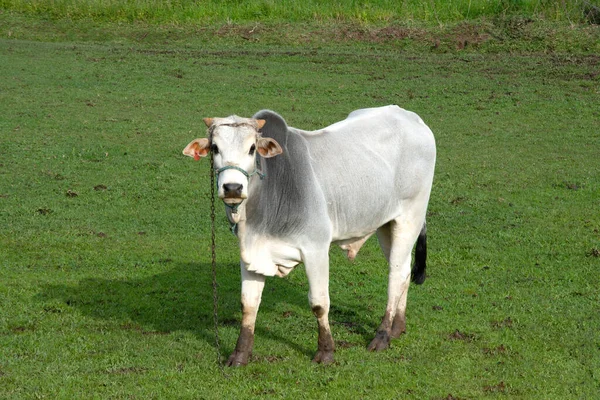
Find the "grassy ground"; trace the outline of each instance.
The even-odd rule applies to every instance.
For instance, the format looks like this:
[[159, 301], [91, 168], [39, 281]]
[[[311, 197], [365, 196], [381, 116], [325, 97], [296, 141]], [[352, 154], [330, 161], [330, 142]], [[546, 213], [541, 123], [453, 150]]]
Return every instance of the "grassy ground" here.
[[[366, 36], [324, 42], [287, 29], [280, 37], [268, 28], [250, 33], [252, 26], [222, 25], [207, 29], [168, 26], [68, 23], [5, 13], [0, 18], [0, 232], [0, 398], [406, 398], [425, 399], [535, 398], [544, 399], [594, 398], [600, 390], [600, 303], [599, 288], [600, 239], [598, 150], [600, 143], [600, 60], [593, 52], [595, 27], [575, 28], [589, 47], [549, 46], [552, 38], [537, 43], [533, 53], [521, 37], [501, 46], [518, 51], [479, 51], [461, 47], [458, 39], [427, 32], [428, 38], [372, 40], [379, 27], [348, 28]], [[342, 119], [352, 109], [395, 103], [419, 113], [436, 134], [439, 156], [429, 215], [429, 268], [426, 283], [409, 291], [408, 333], [379, 355], [365, 352], [384, 309], [386, 269], [375, 241], [369, 241], [354, 263], [347, 262], [339, 249], [332, 249], [332, 326], [338, 347], [336, 364], [324, 367], [309, 363], [316, 346], [316, 324], [306, 301], [307, 284], [301, 266], [289, 278], [268, 280], [259, 317], [254, 358], [248, 368], [220, 372], [215, 359], [209, 258], [208, 165], [187, 160], [180, 152], [191, 139], [204, 135], [202, 116], [249, 115], [262, 108], [276, 109], [294, 126], [311, 130]], [[238, 250], [221, 214], [218, 229], [221, 356], [227, 356], [235, 344], [240, 316]]]
[[0, 6], [5, 9], [57, 18], [90, 19], [105, 21], [140, 21], [164, 23], [188, 23], [224, 21], [241, 22], [255, 21], [302, 22], [316, 19], [324, 21], [339, 20], [366, 23], [388, 23], [392, 21], [401, 21], [419, 24], [439, 24], [487, 17], [493, 18], [517, 15], [527, 18], [542, 18], [547, 20], [568, 21], [572, 23], [589, 22], [597, 23], [600, 19], [600, 3], [596, 0], [452, 0], [432, 0], [428, 1], [412, 0], [395, 1], [383, 0], [358, 1], [354, 0], [321, 1], [311, 0], [287, 0], [283, 1], [263, 0], [230, 0], [226, 1], [212, 0], [197, 1], [189, 0], [160, 1], [156, 0], [134, 1], [92, 0], [54, 0], [50, 2], [43, 0], [0, 0]]

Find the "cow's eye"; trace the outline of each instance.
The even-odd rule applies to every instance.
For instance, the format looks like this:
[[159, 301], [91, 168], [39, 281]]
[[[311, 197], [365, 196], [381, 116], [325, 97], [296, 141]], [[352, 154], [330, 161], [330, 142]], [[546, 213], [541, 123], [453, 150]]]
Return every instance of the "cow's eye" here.
[[213, 153], [214, 155], [219, 154], [219, 150], [217, 145], [216, 144], [212, 144], [211, 146], [211, 150]]
[[254, 155], [256, 148], [255, 144], [253, 144], [250, 149], [249, 151], [249, 155]]

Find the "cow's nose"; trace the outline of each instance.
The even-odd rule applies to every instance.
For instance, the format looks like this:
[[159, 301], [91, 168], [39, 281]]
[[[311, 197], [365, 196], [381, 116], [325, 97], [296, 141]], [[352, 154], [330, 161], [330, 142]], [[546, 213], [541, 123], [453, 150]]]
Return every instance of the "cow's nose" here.
[[241, 197], [242, 193], [243, 185], [238, 183], [226, 183], [228, 184], [223, 184], [224, 193], [226, 197]]

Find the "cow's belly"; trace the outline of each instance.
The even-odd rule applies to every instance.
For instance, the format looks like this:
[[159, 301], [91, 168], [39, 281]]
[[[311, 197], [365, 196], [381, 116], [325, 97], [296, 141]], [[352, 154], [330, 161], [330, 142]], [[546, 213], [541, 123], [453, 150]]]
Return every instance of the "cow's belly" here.
[[283, 277], [290, 273], [293, 268], [302, 261], [302, 257], [300, 249], [296, 246], [285, 242], [279, 239], [267, 237], [260, 237], [247, 244], [241, 252], [241, 260], [244, 266], [248, 271], [267, 276], [278, 276]]
[[363, 191], [356, 191], [346, 197], [338, 198], [338, 200], [328, 205], [330, 222], [332, 227], [332, 242], [339, 242], [359, 239], [372, 234], [380, 227], [399, 216], [403, 212], [403, 208], [408, 205], [406, 201], [403, 201], [397, 197], [392, 195], [376, 197], [365, 195], [371, 191], [367, 190]]

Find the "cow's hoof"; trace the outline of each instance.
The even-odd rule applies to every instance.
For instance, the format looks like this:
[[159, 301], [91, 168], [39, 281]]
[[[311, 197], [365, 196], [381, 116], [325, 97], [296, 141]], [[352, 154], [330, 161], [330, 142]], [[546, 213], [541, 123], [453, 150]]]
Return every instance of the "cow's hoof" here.
[[249, 353], [244, 352], [240, 352], [234, 351], [234, 352], [229, 358], [226, 364], [226, 366], [231, 367], [237, 367], [244, 366], [248, 364], [249, 357]]
[[318, 351], [314, 358], [313, 357], [313, 362], [323, 364], [330, 364], [334, 362], [334, 352], [332, 351]]
[[388, 333], [384, 331], [379, 331], [376, 336], [371, 342], [368, 347], [367, 346], [368, 351], [381, 351], [386, 349], [389, 348], [390, 341], [390, 337]]

